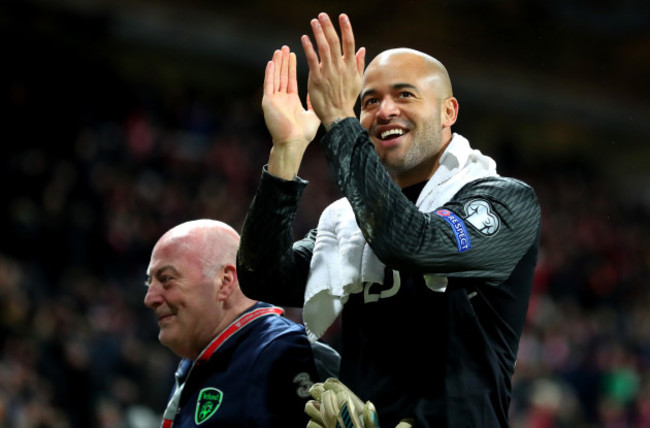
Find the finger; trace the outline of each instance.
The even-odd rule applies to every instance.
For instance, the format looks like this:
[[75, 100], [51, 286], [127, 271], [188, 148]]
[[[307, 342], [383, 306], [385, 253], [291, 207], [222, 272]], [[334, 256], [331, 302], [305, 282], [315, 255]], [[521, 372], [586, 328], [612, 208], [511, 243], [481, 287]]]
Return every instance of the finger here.
[[329, 377], [331, 378], [327, 378], [323, 384], [323, 388], [326, 390], [331, 390], [335, 391], [346, 390], [348, 389], [346, 385], [342, 383], [339, 379], [334, 377]]
[[309, 400], [305, 405], [304, 412], [313, 420], [322, 423], [322, 418], [320, 410], [320, 404], [319, 402], [314, 400]]
[[275, 50], [273, 58], [274, 66], [273, 85], [273, 89], [274, 93], [278, 91], [280, 86], [280, 78], [282, 59], [282, 54], [281, 50]]
[[289, 70], [288, 93], [298, 93], [297, 80], [297, 72], [296, 70], [297, 66], [297, 62], [295, 53], [291, 52], [289, 56]]
[[279, 91], [286, 92], [287, 90], [289, 78], [289, 68], [290, 64], [289, 55], [289, 50], [288, 46], [283, 46], [281, 50], [281, 63], [280, 78], [280, 82]]
[[320, 401], [323, 393], [324, 391], [323, 383], [314, 383], [311, 387], [309, 391], [311, 396], [315, 399]]
[[275, 64], [271, 59], [267, 64], [265, 71], [264, 86], [264, 95], [269, 96], [274, 93], [274, 68]]
[[324, 425], [321, 424], [313, 420], [309, 420], [306, 426], [306, 428], [325, 428]]
[[322, 396], [321, 407], [321, 413], [323, 416], [323, 422], [325, 426], [329, 426], [333, 424], [336, 420], [339, 411], [339, 407], [337, 399], [335, 393], [332, 391], [325, 391]]
[[318, 19], [312, 19], [311, 24], [312, 30], [316, 44], [318, 48], [318, 53], [320, 57], [321, 66], [327, 67], [331, 64], [332, 58], [329, 43], [324, 33], [322, 25]]
[[337, 378], [331, 377], [324, 380], [326, 381], [322, 383], [324, 389], [327, 390], [335, 389], [336, 390], [340, 388], [342, 384]]
[[345, 14], [341, 14], [339, 18], [339, 23], [341, 31], [341, 35], [343, 51], [343, 57], [346, 62], [351, 63], [355, 57], [355, 43], [354, 36], [351, 24], [349, 17]]
[[357, 53], [356, 56], [356, 60], [357, 70], [360, 75], [364, 75], [363, 74], [365, 67], [365, 59], [366, 51], [365, 47], [361, 47]]
[[313, 105], [312, 107], [311, 100], [309, 94], [307, 94], [306, 100], [307, 110], [312, 111], [313, 111]]
[[379, 427], [378, 415], [375, 407], [373, 403], [367, 400], [363, 408], [363, 426], [366, 428], [375, 428]]
[[320, 75], [319, 65], [319, 61], [318, 56], [308, 36], [304, 35], [300, 38], [310, 71], [315, 77]]
[[[320, 13], [318, 17], [324, 35], [327, 40], [332, 60], [336, 60], [341, 58], [341, 53], [340, 40], [336, 30], [329, 16], [325, 13]], [[351, 51], [354, 52], [354, 47]]]
[[349, 398], [352, 402], [355, 407], [361, 409], [364, 407], [364, 403], [345, 385], [339, 380], [335, 378], [329, 378], [324, 382], [323, 387], [325, 391], [331, 391], [335, 393], [341, 402], [341, 397]]

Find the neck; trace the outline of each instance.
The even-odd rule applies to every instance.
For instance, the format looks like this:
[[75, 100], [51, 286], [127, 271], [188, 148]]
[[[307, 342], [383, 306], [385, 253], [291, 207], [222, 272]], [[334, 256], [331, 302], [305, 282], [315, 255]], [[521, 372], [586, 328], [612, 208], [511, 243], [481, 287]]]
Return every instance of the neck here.
[[211, 340], [222, 332], [235, 320], [244, 312], [258, 302], [243, 296], [234, 299], [232, 295], [223, 305], [221, 309], [222, 316], [214, 331], [214, 333]]

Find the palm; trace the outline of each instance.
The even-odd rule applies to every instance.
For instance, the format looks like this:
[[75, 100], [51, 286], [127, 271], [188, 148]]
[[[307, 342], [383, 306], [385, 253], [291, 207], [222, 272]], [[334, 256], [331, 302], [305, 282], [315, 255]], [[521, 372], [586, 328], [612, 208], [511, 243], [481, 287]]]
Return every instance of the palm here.
[[305, 109], [302, 105], [297, 92], [281, 91], [269, 94], [265, 94], [262, 101], [262, 106], [266, 125], [272, 137], [274, 144], [285, 144], [294, 143], [299, 141], [307, 144], [314, 139], [320, 125], [320, 121], [313, 110]]
[[288, 146], [298, 144], [304, 147], [315, 137], [320, 121], [312, 109], [308, 98], [308, 110], [303, 107], [298, 94], [295, 54], [291, 53], [286, 45], [280, 50], [275, 51], [272, 61], [268, 63], [265, 74], [264, 89], [262, 104], [266, 125], [272, 137], [274, 145]]

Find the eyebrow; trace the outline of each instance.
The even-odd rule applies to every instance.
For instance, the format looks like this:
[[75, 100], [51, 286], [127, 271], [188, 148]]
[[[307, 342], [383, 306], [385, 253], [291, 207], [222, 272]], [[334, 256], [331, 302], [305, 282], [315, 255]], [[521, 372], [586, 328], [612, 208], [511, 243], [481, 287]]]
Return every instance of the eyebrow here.
[[[393, 85], [392, 84], [391, 90], [408, 89], [418, 90], [417, 87], [411, 84], [407, 83], [397, 83]], [[360, 96], [360, 99], [363, 99], [369, 95], [375, 94], [378, 91], [374, 89], [370, 89], [363, 91]]]
[[[165, 271], [170, 270], [176, 275], [180, 274], [179, 273], [177, 269], [172, 265], [164, 265], [156, 270], [153, 274], [154, 277], [157, 277], [164, 273]], [[152, 275], [147, 275], [147, 277], [145, 281], [145, 286], [150, 286], [152, 277]]]

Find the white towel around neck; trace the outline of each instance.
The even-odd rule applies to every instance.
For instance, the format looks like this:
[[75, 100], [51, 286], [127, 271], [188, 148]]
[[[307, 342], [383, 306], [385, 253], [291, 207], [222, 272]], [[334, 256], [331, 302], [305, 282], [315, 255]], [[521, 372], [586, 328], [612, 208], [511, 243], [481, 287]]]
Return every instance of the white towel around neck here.
[[[304, 297], [303, 318], [309, 338], [314, 341], [323, 335], [339, 315], [350, 294], [361, 292], [365, 283], [383, 283], [384, 273], [384, 265], [376, 256], [366, 241], [358, 226], [351, 206], [346, 198], [342, 198], [329, 205], [321, 214]], [[453, 138], [440, 160], [440, 166], [429, 180], [419, 195], [416, 205], [421, 212], [431, 212], [450, 200], [464, 185], [479, 178], [497, 175], [495, 162], [490, 158], [471, 148], [466, 138], [454, 133]], [[444, 291], [447, 283], [447, 278], [432, 275], [424, 275], [427, 286], [435, 291]]]

